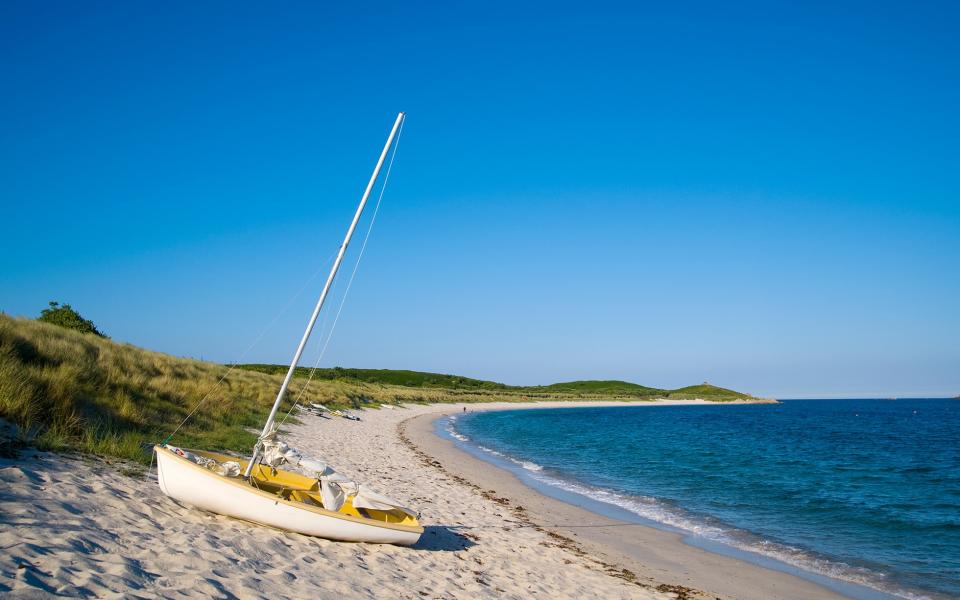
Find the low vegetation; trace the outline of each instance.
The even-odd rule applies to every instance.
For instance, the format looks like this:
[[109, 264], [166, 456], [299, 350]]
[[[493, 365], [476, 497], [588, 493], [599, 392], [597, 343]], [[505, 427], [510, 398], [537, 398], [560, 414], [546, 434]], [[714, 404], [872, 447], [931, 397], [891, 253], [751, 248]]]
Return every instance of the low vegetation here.
[[[335, 368], [318, 368], [314, 370], [313, 379], [348, 381], [394, 385], [407, 387], [473, 390], [504, 390], [519, 389], [499, 383], [458, 376], [405, 370]], [[244, 364], [237, 367], [247, 370], [284, 375], [289, 367], [285, 365], [257, 364]], [[297, 377], [308, 376], [312, 369], [307, 367], [298, 367], [295, 373]]]
[[[0, 418], [14, 425], [15, 429], [0, 427], [0, 445], [28, 444], [47, 450], [80, 451], [149, 463], [151, 445], [165, 440], [202, 399], [202, 405], [170, 442], [189, 447], [241, 451], [251, 448], [280, 386], [284, 367], [269, 365], [244, 365], [238, 368], [163, 354], [106, 339], [93, 330], [87, 333], [38, 320], [16, 319], [0, 314]], [[733, 400], [747, 396], [712, 386], [696, 386], [673, 391], [658, 390], [624, 382], [578, 382], [526, 388], [454, 376], [408, 371], [353, 369], [320, 369], [308, 382], [308, 369], [299, 369], [289, 394], [303, 402], [320, 402], [332, 408], [375, 408], [382, 404], [594, 399], [625, 399], [697, 397], [718, 400]], [[282, 408], [285, 414], [293, 404], [289, 397]]]
[[618, 380], [588, 380], [586, 381], [577, 381], [553, 384], [536, 388], [544, 391], [577, 394], [602, 395], [620, 397], [665, 397], [670, 394], [668, 390], [653, 388]]
[[92, 321], [84, 318], [68, 304], [61, 305], [55, 301], [50, 301], [48, 308], [42, 310], [38, 321], [48, 323], [83, 333], [91, 333], [100, 337], [106, 337], [103, 333], [98, 330]]
[[[719, 402], [754, 399], [750, 395], [715, 386], [708, 383], [671, 390], [651, 387], [618, 380], [588, 380], [559, 383], [543, 386], [511, 386], [497, 382], [473, 379], [459, 376], [404, 370], [334, 368], [315, 369], [313, 378], [322, 380], [395, 385], [411, 388], [454, 391], [487, 391], [505, 395], [529, 398], [580, 399], [701, 399]], [[245, 364], [237, 366], [241, 369], [274, 374], [284, 374], [288, 367], [282, 365]], [[294, 377], [309, 377], [311, 369], [298, 366]]]
[[670, 390], [668, 397], [675, 399], [693, 399], [697, 398], [706, 400], [723, 402], [724, 401], [753, 399], [749, 395], [704, 383], [704, 384], [685, 387], [673, 390]]

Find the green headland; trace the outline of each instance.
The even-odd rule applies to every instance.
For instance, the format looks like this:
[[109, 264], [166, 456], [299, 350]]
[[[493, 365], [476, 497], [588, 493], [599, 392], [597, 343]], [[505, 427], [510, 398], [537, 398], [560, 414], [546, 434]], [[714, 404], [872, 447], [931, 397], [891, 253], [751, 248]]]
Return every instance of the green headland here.
[[[15, 427], [0, 427], [0, 454], [24, 444], [50, 450], [79, 451], [149, 463], [151, 445], [165, 440], [202, 400], [202, 405], [175, 435], [171, 443], [208, 449], [247, 450], [255, 443], [255, 430], [264, 422], [287, 367], [280, 365], [225, 365], [164, 354], [110, 340], [99, 333], [65, 328], [62, 324], [0, 315], [0, 418]], [[282, 409], [286, 414], [295, 400], [322, 403], [332, 408], [376, 408], [384, 404], [557, 400], [605, 400], [702, 399], [717, 402], [754, 399], [750, 395], [705, 384], [670, 390], [619, 381], [577, 381], [530, 387], [515, 386], [454, 375], [401, 370], [334, 368], [316, 370], [311, 379], [309, 368], [299, 368]]]
[[[581, 380], [541, 386], [513, 386], [497, 382], [470, 378], [456, 375], [404, 370], [344, 368], [340, 367], [311, 369], [306, 367], [298, 367], [294, 377], [308, 377], [312, 369], [314, 380], [337, 381], [385, 385], [436, 390], [498, 392], [502, 394], [519, 395], [529, 398], [574, 399], [592, 398], [603, 399], [701, 399], [719, 402], [756, 399], [750, 395], [711, 385], [707, 383], [675, 389], [654, 388], [619, 380]], [[275, 375], [284, 375], [289, 367], [285, 365], [257, 364], [240, 364], [236, 368]]]

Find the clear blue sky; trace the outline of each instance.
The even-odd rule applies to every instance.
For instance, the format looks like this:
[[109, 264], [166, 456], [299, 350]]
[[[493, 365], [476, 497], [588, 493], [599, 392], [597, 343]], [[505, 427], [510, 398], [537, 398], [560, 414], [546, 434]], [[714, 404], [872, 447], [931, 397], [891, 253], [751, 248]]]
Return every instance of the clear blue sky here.
[[[0, 7], [0, 215], [0, 311], [34, 317], [51, 298], [70, 303], [115, 339], [178, 355], [233, 362], [337, 247], [395, 114], [409, 115], [380, 217], [324, 365], [437, 370], [525, 385], [583, 378], [618, 378], [666, 388], [708, 381], [754, 393], [781, 396], [960, 394], [960, 9], [958, 3], [622, 3], [447, 3], [353, 7], [346, 3], [285, 4], [4, 2]], [[318, 276], [243, 360], [287, 363], [323, 279]], [[311, 365], [319, 352], [314, 343], [303, 361]]]

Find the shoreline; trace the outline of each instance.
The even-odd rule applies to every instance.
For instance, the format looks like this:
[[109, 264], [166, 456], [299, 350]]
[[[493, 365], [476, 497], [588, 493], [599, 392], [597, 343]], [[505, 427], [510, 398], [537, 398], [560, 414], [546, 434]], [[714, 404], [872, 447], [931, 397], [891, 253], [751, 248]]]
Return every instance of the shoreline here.
[[[680, 534], [632, 523], [625, 527], [617, 521], [540, 494], [509, 473], [470, 455], [434, 433], [433, 420], [462, 412], [464, 404], [432, 404], [363, 411], [361, 422], [304, 415], [285, 429], [285, 439], [306, 456], [324, 458], [342, 474], [420, 510], [425, 531], [419, 542], [411, 547], [336, 542], [280, 531], [194, 509], [162, 495], [153, 471], [135, 477], [124, 473], [122, 465], [97, 458], [26, 450], [17, 458], [0, 458], [0, 532], [0, 595], [15, 598], [51, 594], [103, 597], [180, 597], [183, 589], [198, 595], [224, 597], [308, 597], [321, 590], [330, 595], [444, 600], [466, 598], [591, 597], [658, 600], [841, 598], [839, 594], [800, 578], [685, 544]], [[470, 411], [599, 405], [594, 402], [469, 404]], [[673, 401], [668, 404], [708, 404], [694, 401]], [[601, 404], [620, 407], [628, 403], [614, 401]]]
[[[685, 590], [689, 597], [714, 597], [770, 600], [802, 597], [811, 599], [848, 598], [845, 588], [859, 597], [888, 598], [893, 596], [866, 587], [807, 572], [765, 556], [736, 557], [747, 552], [725, 547], [713, 550], [684, 541], [693, 536], [662, 526], [621, 520], [551, 496], [522, 481], [517, 474], [472, 454], [454, 441], [438, 434], [434, 423], [441, 419], [462, 414], [462, 405], [433, 405], [434, 410], [404, 420], [396, 426], [401, 439], [421, 454], [422, 461], [473, 487], [484, 496], [510, 509], [534, 526], [544, 530], [563, 547], [576, 553], [596, 557], [612, 571], [625, 573], [648, 582], [655, 588]], [[717, 405], [701, 401], [663, 401], [659, 402], [546, 402], [515, 405], [468, 405], [468, 410], [475, 412], [502, 410], [596, 406]]]

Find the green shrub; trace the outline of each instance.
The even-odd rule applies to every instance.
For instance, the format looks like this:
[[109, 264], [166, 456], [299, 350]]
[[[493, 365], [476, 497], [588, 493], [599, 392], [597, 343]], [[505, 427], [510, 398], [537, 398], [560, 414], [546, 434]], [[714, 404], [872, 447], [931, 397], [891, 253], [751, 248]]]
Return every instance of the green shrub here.
[[68, 304], [61, 305], [55, 301], [50, 301], [48, 308], [42, 310], [40, 316], [37, 320], [43, 322], [78, 331], [82, 333], [91, 333], [100, 337], [107, 337], [97, 329], [93, 322], [84, 318]]

